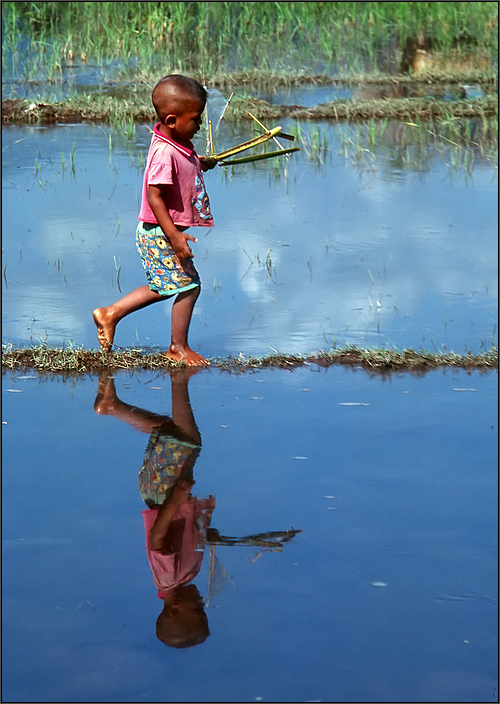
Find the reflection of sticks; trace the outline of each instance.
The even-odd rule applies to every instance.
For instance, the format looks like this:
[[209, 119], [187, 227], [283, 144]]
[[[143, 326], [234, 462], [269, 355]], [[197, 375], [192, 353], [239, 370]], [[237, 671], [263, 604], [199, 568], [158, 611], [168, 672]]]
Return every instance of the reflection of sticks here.
[[205, 607], [209, 605], [211, 596], [211, 589], [212, 581], [214, 576], [215, 568], [215, 549], [213, 546], [209, 546], [210, 555], [209, 564], [209, 574], [207, 595], [205, 603]]
[[236, 537], [221, 536], [216, 528], [207, 528], [206, 541], [209, 551], [208, 585], [207, 596], [205, 602], [205, 606], [209, 605], [212, 597], [218, 594], [229, 580], [234, 583], [231, 577], [227, 573], [215, 555], [215, 545], [221, 545], [225, 546], [238, 545], [255, 547], [257, 546], [263, 548], [252, 560], [252, 563], [262, 555], [263, 550], [278, 551], [283, 551], [283, 544], [292, 539], [295, 535], [301, 531], [292, 529], [285, 531], [278, 531], [255, 534], [238, 538]]
[[284, 543], [288, 542], [297, 534], [301, 532], [300, 530], [276, 531], [250, 535], [237, 538], [238, 537], [221, 536], [216, 529], [209, 529], [207, 532], [207, 542], [211, 545], [224, 545], [228, 546], [235, 545], [241, 545], [274, 549], [281, 550]]
[[211, 583], [214, 575], [215, 567], [215, 548], [212, 544], [209, 547], [210, 552], [209, 571], [209, 586]]
[[205, 602], [205, 606], [209, 605], [212, 597], [217, 595], [224, 588], [226, 583], [231, 581], [234, 585], [233, 579], [228, 574], [215, 555], [215, 547], [209, 544], [210, 555], [209, 574], [207, 596]]

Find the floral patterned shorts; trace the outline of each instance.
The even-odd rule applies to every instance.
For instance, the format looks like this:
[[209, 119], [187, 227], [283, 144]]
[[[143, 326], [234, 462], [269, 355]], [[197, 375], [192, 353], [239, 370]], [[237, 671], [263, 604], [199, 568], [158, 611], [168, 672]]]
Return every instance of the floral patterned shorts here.
[[201, 450], [200, 446], [181, 441], [169, 435], [163, 433], [159, 430], [154, 430], [150, 437], [138, 479], [141, 497], [149, 505], [161, 505], [170, 494], [180, 475], [184, 473], [186, 479], [192, 478], [192, 468]]
[[164, 234], [160, 226], [151, 223], [139, 222], [136, 233], [136, 243], [151, 290], [165, 296], [169, 296], [201, 286], [200, 278], [191, 260], [181, 263], [174, 251], [168, 239]]

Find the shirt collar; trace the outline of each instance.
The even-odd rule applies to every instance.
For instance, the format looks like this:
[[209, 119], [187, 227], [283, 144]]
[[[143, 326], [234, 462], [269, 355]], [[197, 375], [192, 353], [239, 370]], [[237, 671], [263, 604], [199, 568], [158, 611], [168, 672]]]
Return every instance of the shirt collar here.
[[194, 148], [190, 148], [180, 144], [168, 138], [161, 133], [159, 129], [160, 122], [154, 126], [154, 132], [155, 136], [166, 142], [180, 151], [184, 156], [190, 157], [194, 152]]

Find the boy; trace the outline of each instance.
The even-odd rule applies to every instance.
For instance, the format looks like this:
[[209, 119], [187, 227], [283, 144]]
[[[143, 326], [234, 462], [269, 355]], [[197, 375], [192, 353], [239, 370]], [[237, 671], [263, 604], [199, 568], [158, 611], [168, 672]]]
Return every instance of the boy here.
[[188, 346], [188, 332], [193, 309], [200, 292], [200, 279], [192, 261], [193, 255], [188, 242], [198, 240], [185, 231], [192, 226], [213, 227], [213, 221], [201, 171], [213, 168], [216, 164], [214, 159], [199, 157], [194, 150], [191, 140], [200, 127], [207, 97], [205, 89], [193, 79], [179, 75], [170, 75], [161, 79], [152, 92], [152, 102], [161, 121], [155, 126], [146, 164], [136, 242], [149, 283], [134, 290], [110, 306], [95, 309], [93, 315], [101, 348], [110, 352], [113, 343], [116, 325], [126, 315], [171, 296], [176, 296], [171, 313], [171, 343], [166, 355], [172, 361], [182, 361], [189, 366], [209, 365], [211, 363]]

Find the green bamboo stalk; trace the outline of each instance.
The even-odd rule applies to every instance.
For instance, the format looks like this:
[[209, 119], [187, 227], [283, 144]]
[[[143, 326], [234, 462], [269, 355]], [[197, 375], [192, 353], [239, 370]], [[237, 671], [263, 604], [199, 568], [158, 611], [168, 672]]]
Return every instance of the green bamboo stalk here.
[[250, 156], [233, 159], [229, 161], [219, 161], [220, 165], [226, 166], [230, 166], [238, 164], [246, 163], [279, 156], [285, 155], [294, 152], [299, 151], [301, 147], [293, 147], [291, 148], [283, 149]]

